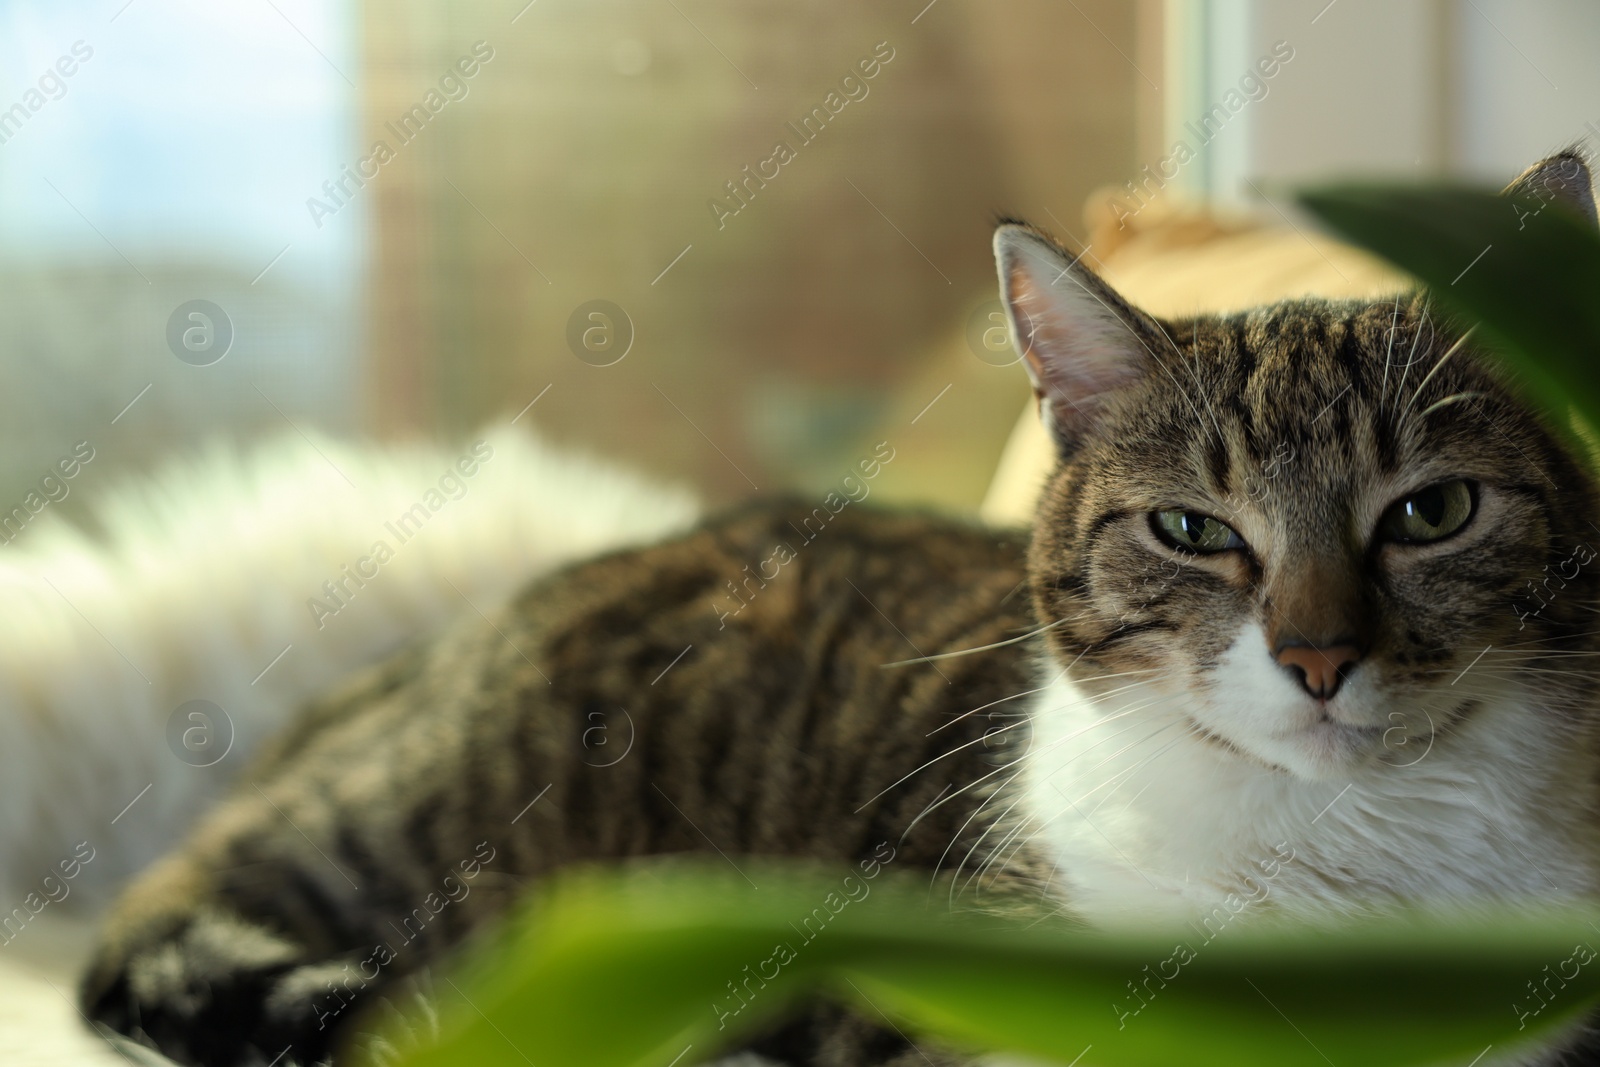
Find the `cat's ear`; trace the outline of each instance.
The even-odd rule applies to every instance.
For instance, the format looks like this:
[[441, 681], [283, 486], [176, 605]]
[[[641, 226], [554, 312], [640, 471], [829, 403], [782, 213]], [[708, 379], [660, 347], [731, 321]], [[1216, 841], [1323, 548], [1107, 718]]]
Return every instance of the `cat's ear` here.
[[993, 236], [1003, 304], [1008, 318], [1012, 341], [1030, 377], [1044, 423], [1063, 451], [1072, 451], [1095, 424], [1109, 396], [1139, 380], [1155, 364], [1149, 339], [1158, 332], [1151, 320], [1128, 303], [1088, 267], [1039, 232], [1023, 224], [1004, 223]]
[[1541, 161], [1528, 168], [1504, 190], [1505, 194], [1519, 196], [1542, 203], [1553, 201], [1564, 205], [1590, 225], [1599, 225], [1588, 164], [1578, 149], [1569, 149]]

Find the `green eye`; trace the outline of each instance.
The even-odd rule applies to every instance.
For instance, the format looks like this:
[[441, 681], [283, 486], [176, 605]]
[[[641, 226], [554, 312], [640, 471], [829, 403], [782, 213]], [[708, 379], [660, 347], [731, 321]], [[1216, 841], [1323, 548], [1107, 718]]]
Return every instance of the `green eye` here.
[[1186, 551], [1209, 554], [1244, 547], [1244, 542], [1231, 528], [1212, 517], [1196, 512], [1179, 509], [1165, 509], [1152, 513], [1152, 527], [1157, 536], [1169, 546]]
[[1472, 482], [1458, 479], [1425, 488], [1391, 505], [1380, 522], [1380, 534], [1388, 540], [1401, 543], [1427, 543], [1441, 540], [1457, 532], [1467, 524], [1475, 511], [1476, 495]]

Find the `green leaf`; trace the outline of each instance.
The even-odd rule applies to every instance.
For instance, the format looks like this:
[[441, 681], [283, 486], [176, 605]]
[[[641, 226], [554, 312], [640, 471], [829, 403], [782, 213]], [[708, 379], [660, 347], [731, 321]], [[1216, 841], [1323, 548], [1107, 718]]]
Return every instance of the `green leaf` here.
[[[951, 917], [930, 906], [926, 886], [821, 873], [816, 867], [745, 865], [759, 890], [727, 872], [654, 864], [624, 872], [563, 875], [466, 973], [442, 982], [443, 1032], [438, 1044], [403, 1061], [407, 1067], [531, 1063], [541, 1067], [663, 1067], [709, 1059], [810, 992], [825, 990], [912, 1034], [978, 1050], [1006, 1050], [1069, 1064], [1092, 1045], [1088, 1061], [1103, 1067], [1179, 1063], [1201, 1067], [1261, 1063], [1313, 1067], [1470, 1061], [1491, 1044], [1502, 1050], [1578, 1017], [1600, 994], [1600, 967], [1574, 946], [1600, 942], [1590, 912], [1481, 916], [1451, 924], [1424, 918], [1390, 919], [1335, 931], [1276, 930], [1243, 913], [1263, 905], [1221, 901], [1203, 925], [1115, 938], [1064, 924], [975, 915]], [[1548, 981], [1537, 1000], [1528, 983]]]
[[1472, 188], [1376, 183], [1343, 183], [1302, 190], [1300, 204], [1341, 236], [1387, 259], [1425, 284], [1433, 298], [1469, 322], [1481, 322], [1479, 336], [1504, 358], [1533, 395], [1564, 423], [1572, 404], [1593, 424], [1600, 415], [1600, 232], [1559, 203], [1512, 197]]

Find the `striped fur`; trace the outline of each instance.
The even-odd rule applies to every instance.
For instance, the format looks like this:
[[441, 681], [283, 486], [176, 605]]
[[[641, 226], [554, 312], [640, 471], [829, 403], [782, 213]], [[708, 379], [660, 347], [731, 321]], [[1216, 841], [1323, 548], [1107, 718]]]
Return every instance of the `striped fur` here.
[[[411, 973], [497, 915], [533, 880], [568, 862], [669, 852], [802, 855], [854, 863], [889, 843], [895, 867], [934, 867], [964, 854], [981, 830], [965, 823], [1008, 737], [984, 739], [994, 720], [962, 714], [1027, 689], [1024, 658], [961, 657], [933, 668], [883, 669], [925, 651], [972, 647], [1017, 636], [1029, 627], [1021, 538], [921, 517], [844, 510], [806, 542], [815, 508], [775, 505], [725, 519], [672, 544], [600, 559], [535, 585], [487, 622], [475, 618], [437, 643], [395, 660], [312, 708], [257, 766], [251, 784], [202, 825], [187, 847], [148, 873], [122, 903], [85, 993], [94, 1017], [149, 1039], [181, 1063], [264, 1063], [290, 1045], [301, 1062], [316, 1062], [337, 1028], [318, 1025], [332, 1002], [326, 985], [385, 941], [397, 949], [384, 980]], [[749, 586], [747, 608], [724, 620], [727, 586], [781, 545], [796, 549], [777, 580]], [[469, 893], [424, 924], [415, 916], [464, 862], [482, 864]], [[777, 1034], [780, 1049], [833, 1047], [837, 1025]], [[891, 1048], [895, 1038], [875, 1033], [867, 1047]]]
[[[87, 1012], [189, 1064], [319, 1063], [363, 1005], [490, 923], [544, 874], [573, 861], [681, 852], [806, 856], [849, 863], [891, 846], [898, 866], [934, 871], [955, 894], [981, 887], [1060, 893], [1061, 904], [1104, 922], [1213, 915], [1216, 899], [1269, 881], [1270, 910], [1324, 918], [1394, 904], [1592, 896], [1600, 852], [1595, 832], [1597, 741], [1592, 697], [1600, 559], [1572, 565], [1577, 546], [1600, 542], [1596, 485], [1562, 438], [1524, 405], [1463, 333], [1416, 294], [1374, 303], [1293, 302], [1229, 317], [1163, 322], [1138, 311], [1038, 231], [1007, 225], [996, 243], [1016, 336], [1062, 454], [1029, 540], [932, 517], [778, 502], [742, 510], [670, 543], [593, 560], [536, 583], [503, 610], [396, 659], [309, 709], [230, 802], [122, 900], [83, 992]], [[847, 1067], [960, 1059], [820, 1008], [750, 1050], [778, 1063]], [[1430, 544], [1389, 543], [1376, 533], [1386, 508], [1429, 484], [1470, 478], [1477, 510], [1455, 536]], [[1314, 696], [1273, 655], [1289, 639], [1359, 648], [1338, 692]], [[1232, 525], [1243, 546], [1213, 555], [1188, 555], [1156, 537], [1153, 511], [1192, 508]], [[378, 942], [392, 946], [374, 978], [350, 985]]]

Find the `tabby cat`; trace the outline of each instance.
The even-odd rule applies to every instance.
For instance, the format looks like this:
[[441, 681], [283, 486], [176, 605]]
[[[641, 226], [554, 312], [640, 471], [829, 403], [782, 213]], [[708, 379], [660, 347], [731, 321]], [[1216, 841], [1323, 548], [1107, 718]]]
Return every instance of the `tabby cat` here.
[[[1596, 729], [1588, 658], [1600, 653], [1597, 488], [1582, 463], [1421, 293], [1374, 302], [1293, 301], [1228, 316], [1165, 321], [1139, 311], [1038, 230], [1008, 222], [995, 235], [1002, 296], [1059, 456], [1030, 537], [931, 516], [789, 501], [748, 507], [670, 543], [593, 560], [536, 583], [502, 611], [373, 671], [309, 710], [181, 850], [147, 872], [113, 913], [81, 996], [90, 1017], [190, 1065], [324, 1063], [356, 1012], [494, 919], [544, 874], [575, 861], [683, 852], [799, 856], [927, 869], [959, 891], [1003, 886], [1047, 896], [1096, 923], [1228, 920], [1218, 901], [1249, 897], [1264, 911], [1319, 916], [1397, 904], [1591, 896], [1600, 870]], [[962, 1061], [835, 1009], [821, 1007], [750, 1046], [771, 1061], [834, 1067]], [[1531, 168], [1515, 187], [1596, 218], [1586, 166], [1569, 152]], [[887, 443], [861, 469], [893, 458]]]

